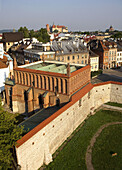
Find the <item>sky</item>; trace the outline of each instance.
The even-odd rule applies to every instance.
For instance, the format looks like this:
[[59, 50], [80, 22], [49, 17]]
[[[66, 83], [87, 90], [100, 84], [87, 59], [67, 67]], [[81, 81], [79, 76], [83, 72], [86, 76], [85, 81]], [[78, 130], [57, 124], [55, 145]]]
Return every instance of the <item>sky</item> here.
[[0, 0], [0, 30], [3, 29], [19, 29], [21, 26], [25, 26], [29, 29], [33, 29], [35, 30], [46, 27], [46, 24], [52, 25], [53, 23], [56, 25], [63, 25], [68, 27], [69, 31], [100, 31], [98, 30], [104, 31], [112, 25], [114, 29], [121, 30], [122, 30], [122, 0]]

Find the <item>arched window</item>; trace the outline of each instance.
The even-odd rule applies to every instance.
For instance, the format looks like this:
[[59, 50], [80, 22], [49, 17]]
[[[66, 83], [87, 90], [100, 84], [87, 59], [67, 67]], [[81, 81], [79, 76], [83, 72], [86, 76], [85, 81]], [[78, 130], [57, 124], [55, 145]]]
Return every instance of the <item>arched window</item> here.
[[48, 76], [48, 85], [50, 91], [50, 78]]
[[46, 89], [46, 77], [44, 75], [44, 89]]
[[32, 85], [31, 74], [29, 74], [29, 75], [30, 87]]
[[52, 76], [52, 86], [54, 92], [54, 78]]
[[67, 93], [67, 80], [65, 78], [65, 83], [66, 95]]
[[56, 80], [56, 87], [57, 93], [59, 89], [58, 90], [59, 85], [57, 77]]
[[23, 83], [25, 86], [25, 74], [23, 72]]
[[26, 78], [26, 82], [28, 86], [28, 74], [26, 72], [26, 77], [25, 75]]
[[22, 78], [21, 73], [19, 73], [20, 79], [20, 85], [22, 82]]
[[42, 77], [40, 75], [40, 86], [42, 89]]
[[17, 76], [17, 83], [19, 83], [19, 76], [18, 72], [16, 72]]
[[33, 74], [33, 84], [35, 87], [35, 76]]
[[61, 93], [63, 93], [63, 80], [61, 78]]
[[39, 87], [38, 76], [36, 74], [36, 79], [37, 87]]

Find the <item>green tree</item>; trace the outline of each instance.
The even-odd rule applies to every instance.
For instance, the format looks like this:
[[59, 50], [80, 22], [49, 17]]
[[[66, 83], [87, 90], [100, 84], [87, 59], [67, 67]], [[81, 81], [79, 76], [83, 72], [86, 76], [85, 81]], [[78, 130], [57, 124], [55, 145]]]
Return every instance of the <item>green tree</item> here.
[[3, 110], [2, 106], [1, 105], [0, 103], [0, 169], [6, 170], [12, 167], [12, 159], [13, 161], [12, 153], [11, 151], [13, 147], [16, 143], [17, 140], [20, 139], [23, 133], [24, 132], [23, 127], [21, 127], [17, 126], [17, 122], [15, 117], [16, 116]]
[[50, 36], [48, 34], [46, 29], [45, 28], [41, 28], [38, 32], [37, 35], [37, 39], [41, 42], [45, 43], [50, 41]]
[[50, 41], [50, 36], [48, 34], [46, 29], [44, 28], [42, 28], [36, 32], [35, 33], [33, 29], [29, 31], [26, 27], [20, 27], [18, 31], [19, 32], [23, 32], [24, 36], [24, 38], [30, 38], [35, 37], [41, 42], [45, 43]]
[[122, 31], [117, 31], [119, 32], [113, 33], [115, 34], [110, 37], [114, 38], [122, 38]]
[[30, 31], [29, 35], [30, 37], [31, 38], [35, 37], [35, 33], [33, 29], [31, 30]]
[[25, 27], [20, 27], [18, 31], [19, 32], [23, 32], [24, 36], [24, 38], [29, 38], [29, 30]]

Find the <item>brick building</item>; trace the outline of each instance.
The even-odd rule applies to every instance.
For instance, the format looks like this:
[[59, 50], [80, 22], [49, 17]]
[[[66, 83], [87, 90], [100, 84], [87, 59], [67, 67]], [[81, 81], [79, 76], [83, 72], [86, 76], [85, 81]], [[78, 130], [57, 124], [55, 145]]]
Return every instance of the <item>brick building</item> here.
[[101, 69], [104, 69], [116, 67], [117, 53], [117, 44], [114, 42], [107, 41], [103, 40], [105, 41], [99, 41], [95, 40], [91, 42], [90, 43], [90, 44], [92, 51], [99, 55], [99, 65]]
[[88, 65], [84, 67], [81, 66], [76, 64], [67, 65], [66, 63], [57, 62], [51, 61], [53, 62], [49, 61], [41, 62], [43, 61], [39, 61], [37, 62], [17, 67], [14, 70], [15, 81], [8, 80], [5, 84], [5, 88], [7, 100], [7, 103], [10, 107], [10, 96], [12, 99], [12, 108], [14, 112], [30, 112], [38, 108], [43, 107], [45, 108], [49, 106], [57, 105], [61, 105], [69, 101], [71, 96], [84, 86], [90, 82], [90, 66]]

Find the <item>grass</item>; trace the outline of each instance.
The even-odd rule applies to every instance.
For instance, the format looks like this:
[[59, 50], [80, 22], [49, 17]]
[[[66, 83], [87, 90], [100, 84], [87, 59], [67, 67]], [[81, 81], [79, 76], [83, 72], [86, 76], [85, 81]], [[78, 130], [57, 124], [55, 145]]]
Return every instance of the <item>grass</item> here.
[[98, 70], [98, 71], [91, 72], [91, 77], [92, 77], [102, 74], [102, 70]]
[[122, 104], [121, 103], [109, 102], [105, 104], [112, 106], [121, 107], [122, 109]]
[[[108, 169], [113, 170], [120, 170], [121, 168], [122, 152], [121, 139], [122, 125], [111, 125], [103, 130], [100, 135], [97, 139], [92, 150], [92, 162], [95, 169], [96, 170], [104, 170]], [[117, 156], [112, 157], [112, 153], [117, 153]]]
[[90, 118], [86, 120], [86, 122], [80, 129], [67, 144], [63, 149], [62, 151], [56, 151], [59, 152], [59, 153], [52, 163], [51, 163], [45, 168], [48, 170], [71, 170], [82, 170], [80, 169], [84, 170], [86, 169], [85, 158], [86, 151], [91, 139], [96, 132], [102, 125], [107, 123], [110, 122], [122, 121], [122, 117], [120, 112], [111, 111], [107, 110], [100, 110], [94, 116], [88, 117]]

